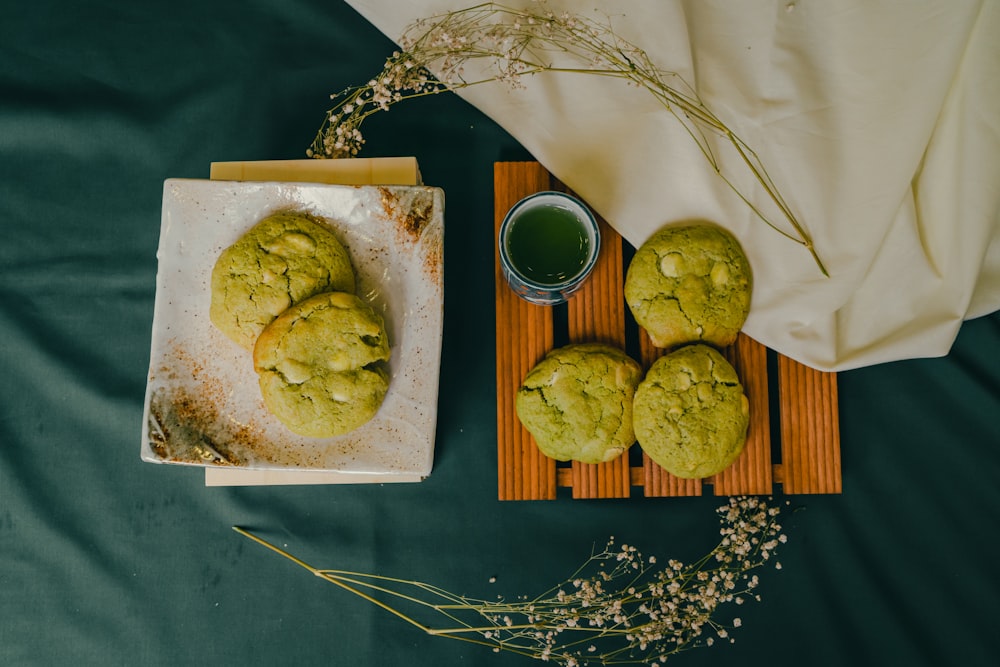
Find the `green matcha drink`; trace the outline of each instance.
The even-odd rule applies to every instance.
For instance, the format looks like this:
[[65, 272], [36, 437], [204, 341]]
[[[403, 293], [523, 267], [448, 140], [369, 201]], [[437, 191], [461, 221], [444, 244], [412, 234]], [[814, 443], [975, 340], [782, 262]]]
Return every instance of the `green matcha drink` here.
[[498, 242], [500, 265], [504, 278], [513, 291], [521, 298], [537, 305], [555, 305], [564, 302], [581, 287], [595, 265], [600, 247], [600, 232], [596, 219], [583, 202], [568, 194], [554, 191], [543, 191], [525, 197], [509, 210], [500, 226]]
[[525, 210], [513, 221], [507, 235], [507, 250], [511, 262], [516, 270], [529, 280], [546, 285], [559, 284], [577, 275], [584, 267], [588, 259], [590, 243], [586, 229], [573, 211], [562, 206], [549, 204]]

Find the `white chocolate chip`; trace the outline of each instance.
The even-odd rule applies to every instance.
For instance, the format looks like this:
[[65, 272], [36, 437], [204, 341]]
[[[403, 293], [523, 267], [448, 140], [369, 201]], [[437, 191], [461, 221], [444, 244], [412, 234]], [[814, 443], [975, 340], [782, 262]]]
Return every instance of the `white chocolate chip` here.
[[315, 242], [312, 238], [305, 234], [295, 232], [291, 232], [283, 235], [276, 239], [266, 248], [268, 252], [284, 256], [291, 254], [312, 254], [315, 250], [316, 246]]
[[683, 261], [682, 255], [675, 253], [668, 253], [661, 258], [659, 267], [661, 274], [667, 277], [678, 277], [681, 272]]
[[713, 284], [718, 287], [724, 285], [729, 282], [730, 274], [729, 267], [724, 263], [716, 263], [711, 270], [710, 277]]
[[326, 361], [327, 368], [331, 371], [337, 372], [350, 371], [353, 365], [349, 355], [345, 354], [331, 354]]
[[[331, 294], [328, 298], [328, 303], [332, 306], [338, 308], [353, 308], [355, 303], [354, 295], [344, 292], [342, 293], [337, 293]], [[372, 331], [377, 332], [379, 327], [375, 326]]]
[[313, 374], [309, 366], [290, 359], [286, 359], [277, 366], [277, 370], [282, 374], [287, 382], [291, 384], [300, 384], [310, 378]]

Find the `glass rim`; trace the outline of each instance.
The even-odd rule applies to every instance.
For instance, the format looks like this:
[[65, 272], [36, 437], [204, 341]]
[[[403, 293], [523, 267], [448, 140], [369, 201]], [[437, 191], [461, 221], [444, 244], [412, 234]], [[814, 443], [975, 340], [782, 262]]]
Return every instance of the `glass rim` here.
[[[508, 210], [501, 224], [498, 235], [498, 242], [501, 264], [505, 271], [516, 276], [519, 281], [532, 288], [545, 291], [556, 291], [571, 286], [585, 278], [590, 273], [598, 258], [601, 244], [601, 234], [596, 218], [588, 206], [577, 197], [561, 191], [545, 190], [523, 197]], [[548, 197], [564, 200], [569, 203], [583, 215], [576, 216], [581, 219], [592, 233], [589, 237], [593, 240], [586, 261], [579, 271], [565, 280], [555, 283], [543, 283], [530, 279], [517, 270], [509, 259], [506, 240], [507, 232], [515, 215], [537, 198]]]

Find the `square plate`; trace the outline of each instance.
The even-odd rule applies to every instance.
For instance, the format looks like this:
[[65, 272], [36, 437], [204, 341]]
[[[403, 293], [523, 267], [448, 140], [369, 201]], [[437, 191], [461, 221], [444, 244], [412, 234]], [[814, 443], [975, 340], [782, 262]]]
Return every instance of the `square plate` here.
[[[433, 461], [443, 321], [443, 191], [426, 186], [347, 186], [305, 183], [245, 182], [169, 179], [164, 185], [150, 363], [143, 421], [141, 455], [143, 461], [204, 466], [222, 465], [265, 470], [316, 470], [388, 475], [429, 475]], [[383, 315], [393, 352], [388, 365], [390, 384], [383, 404], [373, 419], [350, 433], [334, 438], [311, 438], [293, 434], [264, 408], [250, 352], [236, 345], [211, 324], [209, 317], [211, 271], [220, 253], [266, 215], [286, 209], [303, 210], [327, 221], [347, 247], [357, 274], [357, 294]]]

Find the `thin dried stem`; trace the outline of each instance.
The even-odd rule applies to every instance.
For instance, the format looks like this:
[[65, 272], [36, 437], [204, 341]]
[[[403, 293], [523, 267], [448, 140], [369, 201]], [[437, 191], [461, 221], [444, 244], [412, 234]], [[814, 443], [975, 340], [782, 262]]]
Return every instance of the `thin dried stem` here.
[[[750, 572], [768, 561], [782, 538], [775, 508], [756, 498], [735, 498], [719, 509], [722, 539], [711, 552], [688, 566], [673, 559], [658, 567], [654, 558], [645, 559], [632, 545], [616, 545], [613, 537], [601, 551], [595, 551], [569, 578], [537, 596], [490, 600], [466, 597], [426, 583], [399, 578], [314, 567], [241, 527], [234, 530], [288, 559], [309, 572], [381, 608], [430, 635], [444, 637], [571, 666], [589, 664], [647, 664], [692, 647], [711, 644], [717, 638], [728, 638], [730, 630], [741, 625], [738, 617], [722, 622], [717, 617], [724, 605], [756, 598], [757, 577]], [[420, 620], [426, 614], [446, 622], [445, 626]]]

